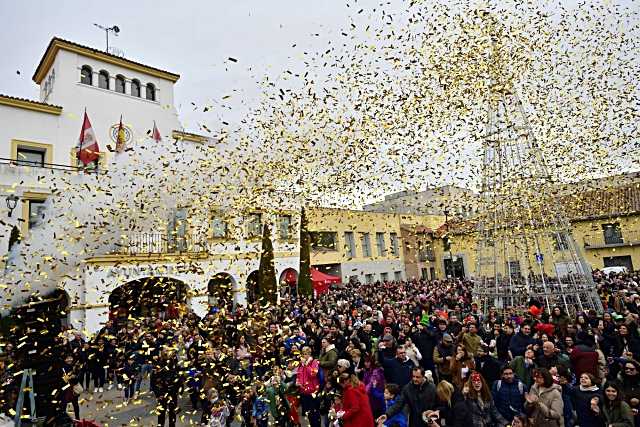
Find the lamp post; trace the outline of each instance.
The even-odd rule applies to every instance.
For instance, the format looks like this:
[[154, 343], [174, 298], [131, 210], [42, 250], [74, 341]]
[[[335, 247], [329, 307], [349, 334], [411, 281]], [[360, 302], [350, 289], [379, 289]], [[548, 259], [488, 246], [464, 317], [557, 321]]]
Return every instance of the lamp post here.
[[452, 256], [451, 244], [449, 236], [448, 221], [448, 216], [449, 212], [446, 208], [444, 211], [445, 218], [445, 222], [447, 241], [449, 247], [450, 263], [451, 275], [454, 280], [456, 276], [454, 261], [453, 254]]
[[12, 217], [12, 212], [15, 208], [19, 199], [16, 195], [12, 194], [11, 194], [6, 197], [6, 204], [9, 211], [8, 212], [8, 217]]

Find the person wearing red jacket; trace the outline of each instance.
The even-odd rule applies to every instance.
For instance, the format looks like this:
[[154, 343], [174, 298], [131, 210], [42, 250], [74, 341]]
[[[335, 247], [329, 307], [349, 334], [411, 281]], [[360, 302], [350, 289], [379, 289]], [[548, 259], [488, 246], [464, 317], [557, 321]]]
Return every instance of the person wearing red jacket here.
[[319, 411], [320, 407], [320, 402], [317, 394], [319, 390], [320, 384], [318, 376], [319, 366], [319, 362], [312, 357], [312, 351], [310, 347], [306, 346], [301, 349], [301, 358], [300, 363], [297, 369], [296, 383], [300, 394], [300, 401], [302, 408], [302, 413], [308, 416], [310, 427], [321, 427], [321, 420]]
[[338, 416], [342, 418], [344, 427], [370, 427], [374, 425], [374, 420], [369, 401], [368, 396], [363, 383], [359, 381], [356, 375], [353, 374], [346, 378], [341, 378], [343, 387], [343, 410], [338, 413]]

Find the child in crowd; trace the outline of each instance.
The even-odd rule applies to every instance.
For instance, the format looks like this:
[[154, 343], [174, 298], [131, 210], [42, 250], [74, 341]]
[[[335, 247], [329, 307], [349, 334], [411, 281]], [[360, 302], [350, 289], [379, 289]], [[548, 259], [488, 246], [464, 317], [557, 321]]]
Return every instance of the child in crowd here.
[[[385, 386], [384, 392], [385, 406], [385, 411], [394, 404], [400, 392], [400, 387], [396, 384], [390, 383]], [[387, 420], [381, 425], [387, 427], [407, 427], [408, 423], [407, 417], [402, 410], [395, 415]]]

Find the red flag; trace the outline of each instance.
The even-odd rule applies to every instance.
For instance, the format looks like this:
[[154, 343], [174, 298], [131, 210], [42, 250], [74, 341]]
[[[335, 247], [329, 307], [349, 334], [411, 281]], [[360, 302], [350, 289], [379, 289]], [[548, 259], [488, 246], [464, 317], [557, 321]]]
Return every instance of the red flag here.
[[155, 120], [152, 134], [152, 138], [157, 142], [160, 142], [162, 138], [161, 139], [161, 135], [156, 125]]
[[99, 146], [87, 114], [85, 110], [83, 123], [79, 139], [78, 154], [78, 158], [83, 164], [85, 166], [99, 159]]
[[117, 132], [116, 145], [116, 152], [121, 153], [124, 151], [125, 147], [125, 142], [126, 136], [123, 124], [122, 123], [122, 116], [121, 114], [119, 125]]

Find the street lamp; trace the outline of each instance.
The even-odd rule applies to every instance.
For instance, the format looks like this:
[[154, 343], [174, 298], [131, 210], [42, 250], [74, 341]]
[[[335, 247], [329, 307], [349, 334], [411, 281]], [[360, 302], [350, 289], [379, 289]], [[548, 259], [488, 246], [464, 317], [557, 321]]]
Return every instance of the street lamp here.
[[12, 217], [12, 212], [16, 207], [19, 200], [19, 199], [16, 195], [12, 194], [11, 194], [6, 197], [6, 204], [9, 211], [8, 213], [8, 217]]

